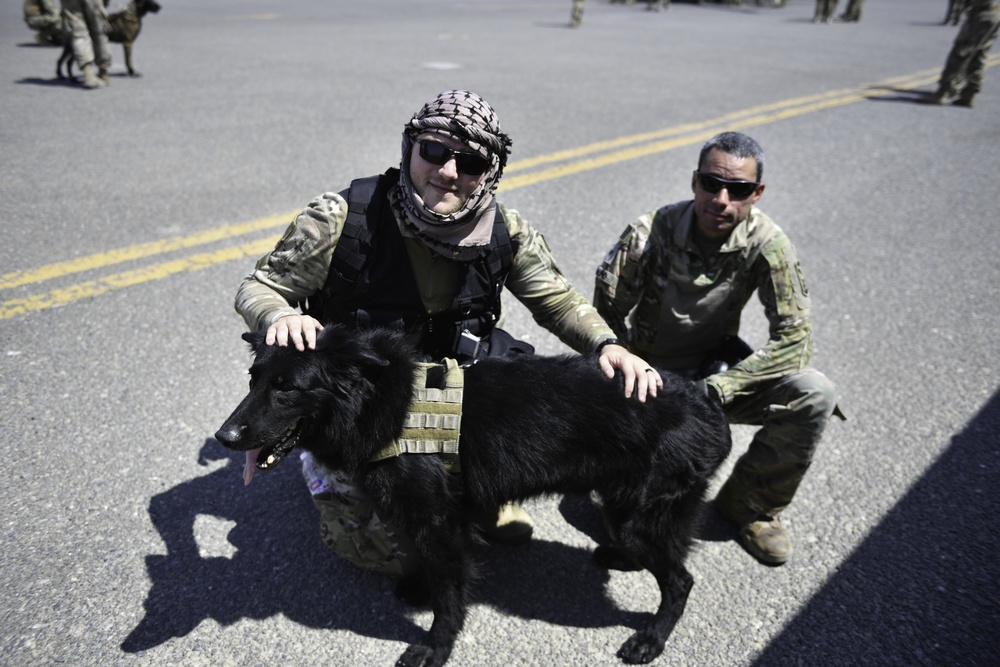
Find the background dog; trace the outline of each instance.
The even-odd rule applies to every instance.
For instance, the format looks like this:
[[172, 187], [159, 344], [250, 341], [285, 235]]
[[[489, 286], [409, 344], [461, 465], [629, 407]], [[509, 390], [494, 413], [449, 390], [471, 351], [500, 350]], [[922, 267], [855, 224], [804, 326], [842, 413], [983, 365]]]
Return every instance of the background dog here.
[[[123, 45], [126, 67], [130, 76], [136, 77], [141, 76], [134, 68], [132, 58], [132, 47], [141, 30], [142, 18], [148, 13], [157, 13], [162, 7], [154, 0], [130, 0], [126, 9], [109, 14], [108, 21], [110, 28], [108, 34], [109, 42], [119, 43]], [[58, 78], [74, 80], [72, 72], [73, 65], [72, 54], [72, 48], [68, 35], [64, 35], [64, 49], [58, 59], [56, 73]], [[65, 77], [61, 69], [66, 63], [66, 72]]]
[[248, 452], [248, 464], [264, 470], [275, 466], [296, 446], [309, 450], [326, 467], [343, 470], [362, 483], [375, 501], [380, 517], [406, 532], [416, 545], [427, 575], [435, 618], [424, 640], [409, 647], [396, 664], [405, 667], [438, 667], [446, 662], [466, 616], [467, 587], [472, 573], [472, 548], [477, 539], [471, 517], [495, 511], [502, 503], [555, 493], [600, 493], [606, 523], [616, 546], [599, 546], [594, 557], [606, 567], [625, 562], [627, 569], [646, 568], [655, 576], [662, 600], [650, 623], [627, 639], [617, 654], [627, 663], [646, 663], [658, 656], [684, 609], [694, 579], [684, 567], [708, 482], [731, 450], [730, 431], [721, 408], [684, 380], [666, 374], [664, 388], [644, 403], [624, 397], [623, 380], [607, 380], [593, 357], [535, 357], [526, 355], [482, 360], [465, 371], [460, 443], [461, 474], [448, 474], [435, 454], [410, 454], [371, 463], [373, 455], [401, 434], [413, 393], [415, 354], [399, 334], [386, 330], [352, 332], [338, 325], [324, 328], [313, 351], [265, 345], [262, 332], [243, 335], [255, 353], [249, 393], [216, 434], [216, 439], [230, 449]]

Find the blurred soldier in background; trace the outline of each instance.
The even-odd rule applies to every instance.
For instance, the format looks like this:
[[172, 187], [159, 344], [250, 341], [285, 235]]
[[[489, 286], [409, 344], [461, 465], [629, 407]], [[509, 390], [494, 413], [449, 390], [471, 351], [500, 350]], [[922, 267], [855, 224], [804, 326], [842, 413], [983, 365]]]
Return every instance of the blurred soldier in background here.
[[36, 31], [36, 39], [40, 44], [51, 45], [63, 45], [62, 28], [62, 19], [54, 1], [50, 0], [25, 0], [23, 8], [24, 12], [24, 19], [29, 28]]
[[865, 0], [849, 0], [848, 4], [840, 18], [841, 21], [848, 22], [858, 22], [860, 19], [863, 6]]
[[829, 23], [832, 19], [837, 4], [837, 0], [816, 0], [816, 9], [813, 21], [815, 23]]
[[984, 63], [1000, 29], [1000, 0], [970, 0], [968, 14], [957, 35], [942, 72], [936, 92], [921, 101], [933, 104], [944, 104], [950, 99], [957, 96], [953, 103], [958, 106], [973, 107], [973, 99], [982, 87]]
[[71, 43], [73, 55], [84, 78], [84, 87], [92, 90], [109, 84], [108, 72], [111, 62], [107, 33], [110, 29], [104, 4], [99, 0], [61, 0], [64, 31]]
[[949, 0], [948, 10], [943, 25], [951, 24], [952, 25], [958, 25], [962, 15], [968, 4], [968, 0]]

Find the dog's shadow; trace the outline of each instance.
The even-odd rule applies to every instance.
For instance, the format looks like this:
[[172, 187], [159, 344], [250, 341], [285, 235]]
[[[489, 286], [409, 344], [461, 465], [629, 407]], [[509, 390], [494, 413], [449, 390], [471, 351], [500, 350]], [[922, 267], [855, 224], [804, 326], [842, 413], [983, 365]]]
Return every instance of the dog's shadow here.
[[[148, 515], [166, 546], [166, 554], [148, 554], [145, 560], [151, 587], [144, 603], [145, 616], [121, 643], [122, 650], [133, 654], [186, 635], [208, 618], [226, 626], [245, 618], [263, 619], [278, 614], [311, 628], [345, 629], [365, 636], [413, 643], [424, 633], [409, 617], [412, 610], [393, 596], [393, 580], [360, 570], [332, 554], [319, 539], [318, 516], [310, 500], [297, 465], [291, 462], [257, 478], [249, 488], [242, 487], [243, 454], [228, 451], [209, 437], [201, 449], [198, 462], [227, 461], [224, 466], [151, 497]], [[590, 550], [537, 538], [520, 547], [494, 546], [481, 555], [480, 579], [472, 590], [472, 604], [486, 604], [514, 616], [574, 627], [641, 626], [646, 615], [620, 610], [604, 591], [610, 575], [593, 561]], [[225, 539], [235, 549], [231, 556], [205, 555], [195, 534], [197, 517], [210, 517], [235, 524]], [[565, 517], [589, 534], [598, 535], [601, 529], [596, 514], [585, 500], [565, 498], [561, 508]]]
[[78, 80], [74, 80], [54, 78], [25, 77], [16, 81], [17, 84], [24, 85], [31, 85], [51, 87], [82, 88], [82, 83]]
[[[257, 477], [249, 488], [243, 488], [241, 477], [244, 454], [227, 451], [213, 439], [206, 439], [198, 461], [227, 460], [225, 467], [185, 482], [151, 498], [148, 516], [166, 545], [166, 555], [146, 555], [146, 567], [152, 584], [144, 604], [146, 615], [122, 642], [122, 650], [132, 653], [158, 646], [175, 637], [184, 637], [204, 620], [213, 619], [224, 626], [246, 618], [265, 618], [279, 614], [312, 628], [345, 628], [370, 636], [412, 642], [423, 632], [404, 616], [383, 613], [395, 602], [388, 580], [362, 571], [336, 558], [323, 546], [319, 536], [317, 516], [297, 466], [291, 463]], [[195, 534], [197, 517], [211, 517], [235, 524], [226, 539], [235, 549], [231, 556], [203, 556]], [[345, 582], [353, 589], [364, 589], [356, 605], [346, 601]]]
[[[594, 561], [591, 550], [536, 538], [524, 545], [514, 547], [494, 545], [483, 555], [479, 581], [473, 590], [473, 603], [487, 604], [513, 616], [569, 627], [591, 628], [621, 626], [637, 629], [648, 621], [648, 614], [623, 611], [607, 595], [606, 586], [611, 578], [609, 572]], [[605, 541], [597, 512], [585, 498], [565, 495], [560, 501], [559, 510], [568, 523], [598, 542]]]

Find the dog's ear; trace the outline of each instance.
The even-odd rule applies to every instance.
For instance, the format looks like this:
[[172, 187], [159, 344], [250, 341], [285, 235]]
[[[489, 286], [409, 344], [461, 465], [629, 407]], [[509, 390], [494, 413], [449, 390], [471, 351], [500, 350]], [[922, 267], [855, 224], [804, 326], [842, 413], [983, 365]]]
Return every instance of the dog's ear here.
[[371, 350], [361, 350], [358, 355], [359, 361], [366, 364], [381, 367], [385, 367], [390, 365], [390, 361], [388, 359], [377, 354]]
[[257, 331], [253, 332], [246, 332], [240, 337], [249, 344], [252, 352], [256, 355], [259, 351], [264, 342], [266, 335], [266, 331]]

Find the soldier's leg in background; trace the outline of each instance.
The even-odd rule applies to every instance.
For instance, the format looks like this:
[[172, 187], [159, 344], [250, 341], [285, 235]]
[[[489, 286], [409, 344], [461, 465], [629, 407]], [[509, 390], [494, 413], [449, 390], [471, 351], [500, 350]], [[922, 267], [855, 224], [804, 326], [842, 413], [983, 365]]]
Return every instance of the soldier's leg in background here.
[[725, 509], [724, 513], [740, 525], [759, 517], [775, 517], [790, 503], [812, 461], [813, 455], [836, 404], [836, 390], [834, 384], [819, 371], [807, 369], [778, 380], [753, 396], [738, 398], [725, 408], [731, 423], [761, 424], [746, 453], [738, 459], [730, 476], [719, 493], [719, 501]]
[[75, 11], [69, 8], [74, 6], [75, 2], [64, 0], [63, 5], [63, 29], [70, 43], [73, 56], [84, 78], [83, 83], [84, 87], [88, 89], [98, 88], [102, 85], [97, 76], [97, 68], [94, 57], [93, 46], [88, 28], [81, 12]]
[[107, 17], [101, 0], [82, 0], [81, 5], [83, 16], [89, 32], [94, 56], [94, 60], [98, 68], [100, 77], [106, 84], [108, 80], [107, 72], [111, 64], [111, 56], [107, 34], [110, 28]]
[[948, 55], [939, 80], [938, 89], [934, 96], [942, 100], [955, 95], [965, 87], [971, 57], [982, 39], [982, 35], [977, 31], [975, 22], [967, 19], [961, 26]]
[[969, 55], [965, 76], [965, 83], [955, 104], [961, 106], [972, 107], [975, 95], [982, 89], [984, 65], [988, 54], [997, 37], [1000, 24], [992, 23], [979, 23], [979, 39], [978, 44]]
[[578, 27], [582, 21], [583, 9], [583, 0], [573, 0], [571, 14], [570, 27]]

